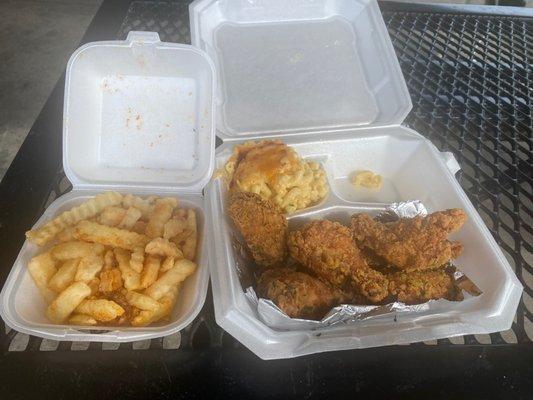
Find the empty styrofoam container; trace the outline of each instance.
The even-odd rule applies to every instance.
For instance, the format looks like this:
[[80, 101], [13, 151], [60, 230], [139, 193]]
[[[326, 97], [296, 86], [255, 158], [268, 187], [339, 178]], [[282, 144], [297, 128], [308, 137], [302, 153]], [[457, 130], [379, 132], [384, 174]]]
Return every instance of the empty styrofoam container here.
[[130, 327], [88, 327], [52, 324], [45, 317], [46, 305], [27, 270], [27, 262], [42, 250], [30, 242], [25, 242], [1, 292], [0, 314], [8, 326], [18, 331], [55, 340], [108, 341], [124, 342], [159, 337], [173, 333], [188, 325], [200, 311], [205, 300], [208, 283], [207, 251], [204, 240], [207, 229], [202, 190], [211, 177], [213, 166], [215, 130], [213, 103], [215, 83], [214, 66], [205, 53], [192, 46], [160, 42], [157, 32], [130, 32], [126, 40], [90, 43], [81, 47], [71, 56], [67, 68], [65, 89], [63, 139], [63, 165], [66, 175], [73, 185], [73, 190], [55, 200], [33, 227], [38, 227], [55, 216], [106, 190], [111, 190], [143, 196], [154, 195], [176, 197], [182, 206], [194, 208], [198, 215], [199, 243], [197, 254], [197, 270], [182, 285], [177, 303], [167, 324], [140, 328]]
[[[510, 329], [521, 293], [522, 287], [501, 251], [454, 176], [459, 167], [452, 154], [439, 152], [433, 144], [418, 133], [400, 125], [411, 108], [410, 97], [378, 7], [374, 0], [284, 0], [250, 1], [199, 0], [190, 5], [192, 43], [207, 53], [214, 61], [218, 74], [216, 94], [217, 127], [224, 142], [215, 155], [216, 167], [221, 168], [231, 155], [233, 147], [248, 140], [271, 138], [282, 139], [303, 157], [321, 163], [325, 169], [331, 190], [326, 200], [290, 217], [289, 224], [293, 226], [304, 219], [328, 217], [344, 221], [352, 213], [364, 211], [374, 213], [397, 201], [421, 200], [430, 212], [455, 207], [464, 208], [469, 220], [452, 238], [463, 242], [464, 252], [456, 261], [457, 266], [482, 290], [482, 295], [459, 302], [444, 302], [437, 312], [399, 314], [368, 321], [314, 330], [284, 330], [271, 328], [261, 321], [245, 295], [237, 273], [231, 241], [231, 227], [225, 208], [227, 185], [220, 177], [207, 186], [208, 220], [211, 225], [209, 253], [216, 321], [226, 330], [261, 358], [268, 359], [293, 357], [317, 352], [407, 343], [468, 334], [487, 333]], [[385, 177], [380, 191], [354, 188], [348, 180], [353, 171], [369, 169]]]

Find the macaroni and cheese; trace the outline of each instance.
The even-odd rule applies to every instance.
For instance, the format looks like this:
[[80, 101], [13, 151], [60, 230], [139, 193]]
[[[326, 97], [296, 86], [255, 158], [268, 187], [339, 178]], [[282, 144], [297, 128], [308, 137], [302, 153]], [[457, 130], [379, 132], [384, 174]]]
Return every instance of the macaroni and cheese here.
[[325, 197], [328, 192], [328, 186], [325, 172], [317, 162], [302, 160], [295, 151], [280, 141], [264, 141], [260, 142], [250, 142], [235, 147], [234, 152], [225, 166], [224, 173], [230, 182], [230, 188], [258, 194], [263, 198], [273, 202], [286, 212], [290, 213], [317, 203]]

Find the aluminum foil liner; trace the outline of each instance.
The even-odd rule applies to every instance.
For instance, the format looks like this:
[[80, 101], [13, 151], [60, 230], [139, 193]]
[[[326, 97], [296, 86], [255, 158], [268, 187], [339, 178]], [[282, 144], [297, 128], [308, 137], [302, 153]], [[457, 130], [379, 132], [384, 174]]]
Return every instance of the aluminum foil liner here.
[[[249, 285], [244, 285], [243, 280], [249, 281], [249, 268], [245, 267], [248, 263], [240, 248], [238, 272], [245, 288], [245, 295], [257, 313], [258, 317], [269, 327], [280, 330], [313, 330], [338, 325], [355, 324], [361, 321], [375, 320], [381, 318], [391, 318], [396, 320], [407, 313], [416, 313], [421, 315], [439, 310], [451, 302], [445, 299], [431, 300], [425, 303], [410, 305], [399, 302], [395, 302], [384, 305], [353, 305], [345, 304], [334, 307], [320, 320], [311, 320], [292, 318], [287, 315], [271, 300], [258, 297], [253, 287]], [[391, 222], [401, 218], [411, 218], [417, 216], [424, 216], [428, 214], [426, 207], [418, 200], [401, 202], [391, 204], [386, 210], [379, 214], [376, 218], [383, 222]], [[454, 281], [461, 284], [456, 285], [462, 289], [462, 301], [466, 301], [480, 294], [479, 289], [460, 271], [451, 265], [455, 270], [452, 274]]]
[[400, 218], [412, 218], [416, 216], [426, 216], [428, 213], [426, 208], [421, 202], [417, 200], [410, 201], [393, 203], [385, 209], [386, 210], [379, 214], [376, 218], [382, 222], [392, 222], [397, 220]]
[[[320, 320], [311, 320], [292, 318], [287, 315], [274, 303], [271, 300], [258, 297], [252, 286], [245, 290], [245, 295], [253, 306], [257, 313], [259, 319], [264, 323], [271, 328], [279, 330], [314, 330], [333, 326], [355, 324], [361, 321], [376, 320], [382, 318], [389, 318], [397, 321], [403, 315], [410, 313], [416, 313], [420, 315], [432, 313], [441, 309], [451, 302], [445, 299], [433, 300], [424, 303], [413, 305], [409, 305], [399, 302], [395, 302], [384, 305], [353, 305], [345, 304], [334, 307]], [[466, 301], [474, 297], [474, 296], [463, 290], [463, 301]]]

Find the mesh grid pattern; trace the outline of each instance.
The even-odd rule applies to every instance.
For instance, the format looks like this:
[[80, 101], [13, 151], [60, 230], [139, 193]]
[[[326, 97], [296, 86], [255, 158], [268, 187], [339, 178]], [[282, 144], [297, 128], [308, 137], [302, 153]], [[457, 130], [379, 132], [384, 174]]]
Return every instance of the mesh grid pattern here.
[[[413, 109], [404, 123], [429, 138], [441, 151], [452, 151], [463, 169], [458, 174], [459, 181], [503, 251], [524, 286], [524, 292], [511, 330], [487, 335], [473, 335], [425, 342], [426, 345], [465, 345], [508, 344], [533, 340], [533, 302], [532, 221], [533, 217], [532, 186], [532, 145], [533, 51], [529, 43], [533, 43], [533, 20], [510, 17], [404, 12], [383, 12], [384, 17], [413, 101]], [[188, 328], [169, 337], [134, 343], [118, 344], [55, 342], [8, 331], [3, 342], [4, 351], [106, 350], [127, 349], [159, 349], [223, 347], [239, 348], [240, 344], [215, 323], [210, 289], [201, 313]], [[162, 41], [190, 43], [188, 2], [153, 2], [137, 1], [132, 3], [116, 38], [124, 39], [130, 30], [157, 31]], [[61, 170], [46, 206], [58, 196], [70, 190], [71, 186]]]
[[[443, 14], [385, 13], [384, 17], [413, 101], [413, 109], [405, 123], [430, 139], [440, 150], [453, 152], [462, 169], [458, 175], [459, 181], [524, 285], [524, 293], [512, 329], [518, 342], [533, 340], [533, 273], [531, 253], [532, 191], [532, 124], [531, 120], [533, 76], [532, 70], [533, 54], [527, 42], [531, 40], [532, 21], [516, 18], [466, 16]], [[507, 343], [510, 337], [497, 333], [490, 335], [491, 343]], [[466, 343], [479, 343], [475, 336], [465, 338]]]

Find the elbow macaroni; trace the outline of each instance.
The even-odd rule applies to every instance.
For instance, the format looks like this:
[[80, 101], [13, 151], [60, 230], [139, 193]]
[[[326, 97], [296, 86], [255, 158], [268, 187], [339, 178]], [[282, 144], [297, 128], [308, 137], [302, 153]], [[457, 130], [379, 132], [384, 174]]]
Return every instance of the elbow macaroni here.
[[[233, 155], [224, 167], [222, 174], [229, 178], [231, 186], [235, 186], [240, 190], [258, 194], [265, 199], [270, 200], [288, 214], [315, 204], [326, 197], [329, 189], [325, 172], [319, 164], [313, 161], [302, 160], [293, 149], [280, 142], [265, 141], [256, 143], [249, 143], [236, 147]], [[253, 156], [247, 158], [247, 154], [253, 154]], [[243, 176], [248, 179], [238, 179]], [[242, 167], [248, 170], [241, 171]], [[261, 153], [262, 148], [266, 150]]]

